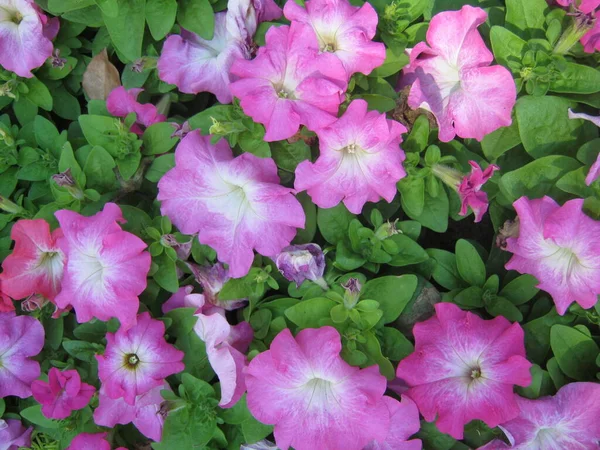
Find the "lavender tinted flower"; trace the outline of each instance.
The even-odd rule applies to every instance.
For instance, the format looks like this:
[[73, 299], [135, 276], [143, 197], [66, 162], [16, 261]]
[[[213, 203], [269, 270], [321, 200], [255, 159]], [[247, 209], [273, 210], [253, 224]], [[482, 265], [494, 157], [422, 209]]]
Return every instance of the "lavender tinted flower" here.
[[278, 269], [283, 276], [290, 281], [294, 281], [298, 288], [305, 280], [316, 281], [322, 279], [325, 268], [325, 258], [321, 248], [316, 244], [311, 243], [300, 245], [292, 245], [285, 248], [282, 251], [276, 258], [276, 264]]
[[222, 289], [225, 283], [230, 280], [228, 268], [227, 270], [223, 264], [219, 262], [212, 266], [200, 266], [190, 263], [188, 266], [192, 272], [197, 282], [202, 286], [204, 296], [207, 302], [225, 309], [226, 310], [234, 310], [243, 307], [247, 301], [247, 298], [240, 299], [221, 301], [218, 294]]

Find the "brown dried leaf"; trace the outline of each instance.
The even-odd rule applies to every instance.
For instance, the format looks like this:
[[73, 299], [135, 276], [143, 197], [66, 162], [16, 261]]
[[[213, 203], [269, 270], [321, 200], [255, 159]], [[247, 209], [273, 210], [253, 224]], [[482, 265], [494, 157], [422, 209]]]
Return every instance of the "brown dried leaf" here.
[[106, 100], [111, 91], [115, 88], [121, 86], [120, 77], [119, 73], [116, 67], [109, 61], [106, 48], [91, 60], [83, 76], [82, 86], [89, 99]]

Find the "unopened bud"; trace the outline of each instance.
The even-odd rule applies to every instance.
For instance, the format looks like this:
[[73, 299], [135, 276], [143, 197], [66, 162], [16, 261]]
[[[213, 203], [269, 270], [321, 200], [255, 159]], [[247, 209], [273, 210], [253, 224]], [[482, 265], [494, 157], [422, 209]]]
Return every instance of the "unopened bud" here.
[[349, 278], [342, 286], [345, 290], [343, 301], [346, 308], [351, 309], [355, 306], [359, 299], [362, 286], [358, 279], [354, 278]]

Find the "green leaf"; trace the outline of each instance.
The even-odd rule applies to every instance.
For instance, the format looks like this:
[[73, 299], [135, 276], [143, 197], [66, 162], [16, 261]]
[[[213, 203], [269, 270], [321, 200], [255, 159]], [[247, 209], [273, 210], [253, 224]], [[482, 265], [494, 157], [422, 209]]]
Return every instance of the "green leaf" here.
[[477, 286], [482, 287], [486, 280], [486, 272], [485, 265], [479, 254], [473, 245], [464, 239], [460, 239], [456, 244], [456, 260], [458, 272], [463, 280], [472, 286]]
[[101, 341], [105, 337], [107, 330], [107, 325], [105, 322], [95, 319], [93, 321], [80, 324], [73, 331], [74, 336], [81, 340], [91, 342], [96, 342]]
[[551, 329], [550, 337], [551, 347], [560, 368], [567, 376], [579, 381], [592, 380], [597, 370], [595, 363], [596, 359], [600, 353], [600, 349], [594, 340], [588, 335], [577, 329], [563, 325], [554, 325]]
[[367, 102], [369, 109], [375, 110], [384, 113], [393, 110], [396, 106], [396, 101], [393, 99], [382, 95], [376, 94], [360, 94], [355, 96], [355, 98], [359, 98], [364, 100]]
[[152, 36], [156, 41], [160, 41], [169, 33], [175, 22], [177, 11], [177, 0], [146, 0], [146, 4], [145, 17]]
[[600, 71], [592, 67], [584, 65], [566, 62], [566, 68], [560, 72], [560, 77], [550, 83], [550, 91], [561, 93], [586, 94], [591, 94], [600, 91]]
[[383, 64], [372, 71], [369, 76], [372, 77], [379, 77], [386, 78], [399, 72], [403, 67], [409, 63], [409, 59], [404, 51], [397, 51], [392, 49], [388, 47], [386, 50], [386, 58]]
[[536, 287], [540, 282], [532, 275], [525, 274], [516, 278], [509, 283], [500, 291], [499, 295], [507, 299], [517, 306], [525, 303], [532, 299], [540, 290]]
[[152, 125], [145, 130], [142, 138], [143, 142], [143, 153], [146, 155], [153, 155], [166, 153], [172, 149], [177, 143], [179, 139], [170, 137], [174, 133], [174, 129], [170, 122], [160, 122]]
[[168, 257], [166, 253], [162, 252], [158, 257], [153, 258], [153, 262], [157, 264], [159, 268], [153, 275], [154, 280], [164, 289], [175, 294], [179, 288], [179, 283], [176, 268], [176, 263]]
[[381, 342], [383, 354], [392, 361], [400, 361], [409, 355], [414, 352], [414, 346], [400, 331], [395, 328], [389, 327], [383, 327]]
[[418, 281], [416, 275], [404, 275], [400, 276], [385, 276], [373, 279], [367, 282], [361, 290], [360, 298], [374, 300], [379, 303], [379, 307], [383, 312], [382, 320], [384, 324], [394, 322], [400, 315], [412, 298], [417, 287]]
[[175, 167], [175, 161], [174, 154], [166, 154], [155, 158], [145, 175], [145, 178], [150, 181], [155, 183], [159, 181], [165, 173]]
[[50, 347], [51, 349], [56, 351], [60, 348], [63, 338], [64, 326], [64, 322], [62, 317], [55, 319], [48, 317], [43, 320], [43, 324], [45, 329], [45, 333], [46, 345]]
[[521, 138], [519, 132], [517, 120], [513, 120], [511, 126], [500, 128], [493, 132], [485, 136], [481, 143], [482, 149], [486, 159], [490, 162], [494, 162], [505, 153], [521, 143]]
[[343, 240], [342, 240], [337, 243], [336, 250], [336, 258], [335, 263], [336, 267], [340, 268], [346, 271], [351, 271], [356, 269], [360, 267], [365, 264], [366, 260], [362, 255], [353, 251]]
[[430, 129], [429, 120], [426, 115], [419, 115], [414, 123], [410, 133], [402, 145], [404, 150], [408, 152], [422, 152], [428, 145]]
[[523, 320], [523, 315], [515, 305], [506, 299], [500, 296], [498, 296], [485, 302], [486, 311], [494, 317], [503, 316], [510, 321], [515, 322], [519, 322]]
[[506, 26], [513, 32], [526, 39], [537, 38], [545, 38], [544, 30], [545, 20], [545, 16], [548, 6], [545, 0], [506, 0]]
[[117, 16], [119, 12], [119, 7], [118, 0], [95, 0], [95, 2], [101, 10], [106, 17], [113, 18]]
[[475, 286], [471, 286], [461, 291], [454, 296], [453, 302], [464, 308], [471, 309], [483, 307], [484, 304], [483, 299], [483, 291], [481, 287]]
[[146, 0], [119, 0], [118, 13], [117, 17], [110, 17], [103, 11], [103, 16], [106, 27], [113, 43], [122, 56], [126, 59], [122, 62], [134, 61], [141, 57], [145, 23], [145, 8]]
[[59, 422], [57, 421], [46, 418], [41, 411], [41, 405], [37, 405], [33, 406], [23, 409], [20, 413], [21, 416], [35, 425], [48, 429], [57, 429], [59, 426]]
[[110, 154], [103, 148], [99, 146], [93, 147], [86, 160], [83, 170], [86, 176], [87, 182], [87, 187], [97, 189], [103, 192], [109, 191], [115, 187], [116, 179], [113, 169], [116, 165], [114, 160]]
[[120, 125], [120, 120], [116, 118], [97, 115], [83, 115], [79, 117], [79, 123], [85, 137], [89, 144], [94, 145], [101, 146], [107, 149], [114, 145], [115, 139], [113, 135], [108, 134], [117, 130]]
[[321, 326], [321, 320], [330, 318], [330, 311], [337, 303], [327, 298], [322, 297], [318, 297], [303, 301], [285, 310], [285, 316], [300, 328], [317, 328]]
[[139, 167], [141, 160], [141, 153], [133, 153], [127, 155], [123, 158], [116, 161], [121, 177], [126, 181], [130, 179], [136, 172]]
[[95, 362], [95, 355], [102, 347], [96, 344], [84, 341], [68, 340], [62, 343], [64, 349], [72, 356], [76, 358], [86, 362], [91, 363]]
[[522, 58], [527, 42], [515, 34], [503, 27], [497, 26], [492, 26], [490, 33], [490, 38], [493, 50], [494, 56], [497, 62], [507, 67], [509, 62], [521, 62]]
[[350, 213], [342, 203], [341, 203], [336, 206], [328, 209], [318, 208], [317, 217], [317, 222], [319, 230], [326, 241], [335, 245], [346, 237], [350, 223], [354, 219], [354, 215]]
[[425, 188], [424, 179], [419, 177], [411, 177], [409, 176], [399, 181], [397, 185], [401, 196], [401, 204], [404, 210], [411, 216], [419, 216], [423, 214], [425, 203]]
[[447, 230], [448, 224], [449, 202], [447, 193], [444, 187], [439, 184], [439, 191], [437, 196], [433, 197], [427, 192], [424, 193], [424, 207], [421, 214], [416, 214], [409, 209], [404, 209], [407, 214], [410, 218], [419, 222], [424, 226], [438, 233], [443, 233]]
[[53, 99], [51, 94], [47, 86], [42, 82], [35, 77], [25, 79], [25, 83], [30, 91], [26, 95], [27, 100], [47, 111], [51, 111], [53, 106]]
[[197, 34], [204, 39], [209, 40], [213, 38], [215, 22], [214, 12], [209, 0], [179, 0], [179, 8], [177, 15], [177, 20], [182, 27]]
[[554, 307], [550, 312], [543, 316], [535, 319], [523, 325], [525, 333], [525, 342], [528, 359], [539, 364], [543, 364], [546, 360], [550, 349], [550, 331], [553, 325], [559, 324], [568, 325], [573, 322], [573, 317], [569, 315], [561, 316], [558, 315]]
[[449, 290], [451, 290], [464, 287], [464, 283], [458, 271], [456, 260], [456, 256], [452, 253], [445, 250], [435, 249], [427, 249], [428, 255], [435, 260], [436, 264], [433, 270], [432, 275], [435, 281], [443, 287]]
[[387, 238], [397, 245], [399, 252], [393, 255], [391, 260], [387, 264], [398, 267], [420, 263], [427, 260], [429, 257], [425, 250], [411, 238], [403, 234], [397, 234]]

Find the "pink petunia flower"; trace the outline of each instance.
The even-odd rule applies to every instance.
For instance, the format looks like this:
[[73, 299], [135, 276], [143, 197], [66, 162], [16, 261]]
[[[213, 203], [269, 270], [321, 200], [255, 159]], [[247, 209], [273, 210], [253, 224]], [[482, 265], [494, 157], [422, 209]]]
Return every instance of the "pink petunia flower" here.
[[292, 190], [280, 185], [276, 166], [272, 158], [260, 158], [247, 152], [235, 158], [225, 139], [213, 146], [210, 142], [210, 136], [203, 136], [197, 130], [188, 134], [179, 144], [175, 153], [176, 166], [165, 174], [159, 182], [158, 200], [162, 202], [161, 209], [183, 233], [190, 234], [198, 233], [199, 241], [214, 248], [220, 261], [229, 265], [229, 277], [238, 278], [247, 274], [254, 259], [253, 249], [265, 256], [272, 257], [279, 253], [294, 238], [297, 228], [304, 228], [305, 215], [301, 205], [292, 194]]
[[31, 443], [31, 435], [34, 427], [25, 428], [22, 424], [21, 421], [12, 419], [2, 420], [0, 418], [0, 450], [17, 450], [23, 447], [30, 447]]
[[14, 311], [15, 309], [14, 305], [11, 299], [8, 295], [3, 292], [2, 281], [0, 277], [0, 313], [9, 312]]
[[552, 297], [559, 315], [564, 315], [569, 306], [575, 302], [585, 309], [593, 307], [597, 302], [600, 291], [600, 222], [592, 219], [583, 212], [584, 199], [573, 199], [560, 206], [551, 198], [547, 196], [541, 199], [531, 200], [523, 196], [513, 204], [519, 218], [519, 236], [508, 238], [506, 250], [514, 254], [506, 265], [506, 269], [533, 275], [541, 282], [536, 287], [549, 293]]
[[139, 305], [138, 297], [146, 287], [147, 281], [146, 277], [151, 263], [150, 253], [144, 251], [146, 244], [138, 237], [121, 229], [118, 222], [124, 222], [120, 208], [115, 203], [107, 203], [102, 211], [88, 218], [68, 210], [60, 210], [55, 213], [64, 235], [58, 241], [59, 247], [68, 256], [62, 281], [62, 290], [54, 300], [59, 308], [65, 308], [70, 305], [74, 306], [78, 322], [88, 322], [94, 317], [106, 321], [113, 317], [118, 318], [124, 328], [134, 326]]
[[365, 3], [360, 7], [352, 6], [348, 0], [307, 0], [304, 8], [293, 1], [287, 1], [284, 8], [284, 12], [287, 19], [307, 24], [313, 28], [321, 52], [328, 52], [338, 57], [346, 70], [348, 77], [357, 72], [367, 75], [375, 68], [383, 64], [386, 57], [386, 51], [383, 43], [372, 41], [376, 33], [378, 19], [377, 12], [369, 3]]
[[225, 284], [230, 280], [229, 271], [222, 263], [218, 262], [211, 266], [200, 266], [193, 264], [188, 264], [196, 280], [202, 287], [205, 300], [209, 304], [230, 311], [244, 307], [247, 304], [248, 298], [228, 300], [223, 301], [219, 299], [219, 293]]
[[416, 324], [414, 328], [415, 351], [399, 363], [396, 375], [406, 382], [410, 388], [403, 394], [414, 400], [425, 419], [430, 422], [436, 421], [437, 429], [457, 439], [463, 439], [464, 425], [473, 420], [481, 420], [492, 428], [517, 416], [519, 411], [513, 389], [514, 385], [527, 386], [531, 383], [530, 362], [525, 358], [524, 331], [518, 323], [512, 324], [502, 316], [491, 320], [484, 320], [472, 313], [463, 311], [452, 303], [439, 303], [434, 306], [437, 314], [427, 321]]
[[32, 382], [40, 376], [40, 363], [30, 358], [39, 354], [44, 346], [44, 329], [39, 321], [29, 316], [16, 316], [14, 312], [0, 313], [0, 399], [10, 395], [25, 398], [32, 396], [31, 387]]
[[165, 329], [163, 322], [151, 318], [149, 313], [145, 312], [139, 315], [137, 323], [134, 327], [127, 330], [121, 328], [115, 333], [106, 333], [107, 345], [104, 355], [97, 355], [99, 378], [103, 384], [102, 388], [104, 393], [112, 399], [124, 398], [127, 403], [134, 406], [136, 397], [145, 393], [157, 386], [162, 386], [166, 377], [184, 370], [183, 358], [184, 354], [166, 341], [164, 337]]
[[[591, 167], [585, 179], [586, 185], [591, 185], [600, 175], [600, 152], [597, 158]], [[568, 117], [571, 119], [580, 119], [590, 121], [600, 128], [600, 116], [592, 116], [587, 114], [581, 113], [574, 113], [570, 108], [568, 111]]]
[[397, 182], [406, 175], [402, 163], [406, 156], [400, 147], [401, 134], [408, 130], [398, 122], [386, 119], [386, 115], [367, 110], [367, 102], [363, 100], [354, 100], [343, 115], [334, 123], [318, 130], [320, 155], [314, 164], [310, 160], [302, 161], [296, 168], [295, 189], [299, 191], [306, 190], [315, 204], [322, 208], [332, 208], [342, 201], [353, 214], [360, 214], [366, 201], [377, 202], [382, 198], [391, 203], [397, 192]]
[[42, 412], [47, 418], [56, 419], [66, 419], [71, 413], [71, 411], [83, 409], [90, 401], [95, 391], [94, 387], [86, 383], [82, 383], [79, 373], [75, 370], [71, 370], [61, 371], [56, 368], [51, 368], [48, 375], [48, 382], [37, 380], [32, 383], [31, 388], [34, 397], [42, 406]]
[[414, 434], [418, 432], [420, 428], [419, 412], [415, 403], [408, 397], [403, 397], [401, 402], [391, 397], [385, 396], [384, 399], [390, 415], [390, 429], [384, 442], [371, 441], [363, 450], [422, 450], [422, 443], [420, 439], [408, 439]]
[[496, 439], [479, 450], [499, 450], [503, 449], [526, 450], [576, 450], [597, 449], [600, 438], [600, 423], [598, 419], [600, 412], [600, 384], [588, 382], [566, 384], [562, 387], [555, 396], [544, 397], [533, 400], [517, 397], [517, 402], [521, 413], [515, 418], [505, 423], [500, 426], [510, 441], [510, 446]]
[[137, 98], [144, 89], [132, 89], [126, 90], [124, 87], [120, 86], [111, 91], [107, 99], [106, 104], [108, 112], [113, 116], [123, 118], [132, 113], [136, 113], [136, 123], [131, 127], [131, 131], [139, 135], [143, 134], [144, 129], [156, 123], [163, 122], [166, 120], [166, 116], [159, 114], [155, 105], [151, 104], [142, 104], [137, 101]]
[[241, 59], [235, 60], [230, 72], [240, 78], [229, 86], [232, 94], [240, 99], [240, 104], [244, 112], [257, 122], [265, 125], [266, 133], [264, 139], [269, 142], [286, 139], [294, 135], [302, 124], [313, 131], [335, 122], [339, 106], [344, 101], [348, 78], [345, 70], [338, 58], [330, 53], [319, 53], [317, 40], [313, 30], [307, 25], [293, 21], [290, 26], [271, 27], [266, 35], [266, 46], [259, 49], [256, 58], [251, 61]]
[[166, 390], [171, 391], [169, 384], [165, 382], [163, 384], [153, 388], [147, 392], [136, 397], [134, 405], [128, 404], [123, 398], [113, 399], [106, 395], [103, 388], [100, 390], [99, 399], [99, 405], [94, 412], [94, 421], [97, 425], [114, 428], [116, 424], [124, 424], [133, 423], [136, 428], [145, 436], [157, 442], [161, 440], [164, 421], [164, 416], [161, 412], [161, 405], [164, 400], [161, 395], [161, 390]]
[[437, 14], [431, 21], [427, 34], [427, 43], [423, 42], [416, 45], [410, 52], [410, 64], [405, 68], [400, 87], [412, 85], [408, 100], [409, 107], [429, 110], [436, 118], [439, 126], [439, 139], [444, 142], [449, 142], [457, 135], [462, 138], [474, 138], [481, 141], [483, 137], [497, 129], [511, 124], [511, 113], [516, 101], [516, 87], [511, 74], [507, 69], [499, 65], [490, 66], [494, 55], [489, 51], [477, 29], [487, 18], [486, 11], [466, 5], [459, 11], [448, 11]]
[[13, 72], [22, 77], [30, 78], [34, 76], [30, 71], [43, 65], [46, 60], [52, 56], [53, 46], [51, 41], [57, 34], [59, 25], [58, 20], [49, 20], [39, 9], [33, 0], [0, 0], [0, 65], [6, 69]]
[[43, 218], [34, 220], [20, 220], [16, 222], [11, 231], [11, 238], [16, 242], [13, 251], [2, 263], [3, 272], [0, 276], [3, 292], [15, 299], [22, 299], [31, 295], [40, 294], [50, 300], [54, 299], [60, 290], [61, 282], [66, 257], [57, 244], [57, 239], [62, 236], [61, 229], [56, 229], [51, 234], [49, 225]]
[[470, 175], [464, 177], [458, 188], [458, 192], [461, 202], [461, 208], [459, 212], [460, 216], [467, 216], [469, 206], [473, 210], [475, 217], [475, 223], [480, 222], [487, 211], [489, 204], [487, 194], [481, 190], [484, 184], [492, 177], [494, 172], [500, 168], [493, 164], [489, 165], [483, 172], [479, 165], [474, 161], [468, 161], [472, 168]]
[[274, 435], [278, 446], [284, 450], [291, 446], [298, 450], [360, 450], [373, 440], [384, 442], [390, 428], [390, 417], [384, 396], [387, 380], [380, 374], [377, 366], [360, 369], [349, 365], [340, 357], [341, 339], [338, 331], [331, 327], [326, 326], [318, 329], [302, 329], [294, 339], [289, 329], [285, 329], [275, 337], [269, 350], [259, 354], [250, 363], [246, 372], [247, 398], [248, 407], [253, 416], [263, 423], [274, 424]]
[[[111, 450], [111, 444], [105, 439], [108, 433], [104, 432], [105, 433], [98, 433], [94, 434], [88, 433], [82, 433], [75, 437], [72, 441], [70, 445], [66, 450]], [[128, 450], [123, 447], [120, 447], [115, 450]]]
[[600, 21], [598, 21], [598, 12], [597, 10], [600, 6], [600, 0], [557, 0], [558, 4], [564, 7], [574, 6], [571, 10], [576, 26], [583, 27], [580, 31], [589, 30], [581, 37], [580, 41], [584, 47], [584, 51], [588, 53], [593, 53], [600, 50]]
[[[166, 314], [170, 311], [178, 308], [191, 307], [199, 308], [201, 306], [197, 304], [190, 304], [186, 298], [191, 294], [193, 290], [193, 286], [189, 285], [181, 287], [172, 295], [167, 300], [161, 307], [163, 314]], [[205, 302], [202, 298], [202, 304]]]

